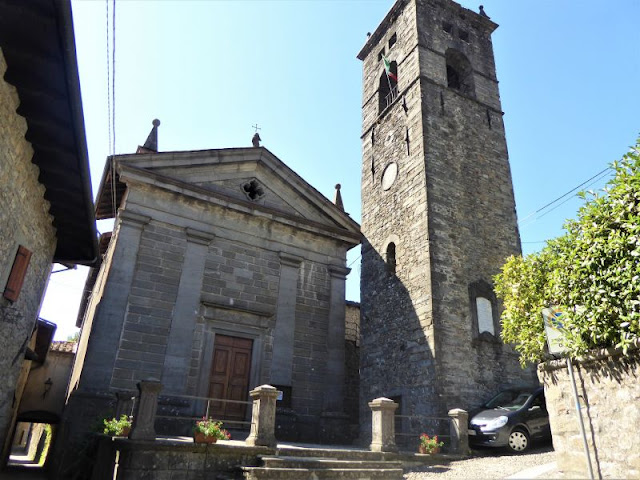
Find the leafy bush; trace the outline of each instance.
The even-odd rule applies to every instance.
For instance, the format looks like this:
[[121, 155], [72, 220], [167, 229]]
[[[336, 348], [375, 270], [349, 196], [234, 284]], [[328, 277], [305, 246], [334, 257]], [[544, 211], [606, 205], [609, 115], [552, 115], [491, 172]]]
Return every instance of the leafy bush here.
[[528, 361], [541, 361], [544, 357], [545, 338], [541, 309], [555, 304], [563, 313], [563, 325], [567, 335], [565, 345], [572, 355], [583, 354], [593, 348], [619, 347], [625, 351], [640, 334], [640, 140], [621, 161], [611, 164], [616, 176], [608, 183], [604, 195], [581, 193], [582, 197], [588, 200], [578, 212], [578, 218], [565, 223], [566, 234], [548, 242], [543, 251], [524, 257], [510, 257], [495, 280], [497, 296], [503, 300], [502, 335], [504, 340], [515, 344], [523, 365]]
[[110, 419], [104, 419], [103, 423], [104, 427], [103, 433], [107, 435], [114, 436], [123, 436], [126, 430], [131, 428], [131, 422], [127, 416], [128, 415], [123, 414], [119, 419], [114, 418]]

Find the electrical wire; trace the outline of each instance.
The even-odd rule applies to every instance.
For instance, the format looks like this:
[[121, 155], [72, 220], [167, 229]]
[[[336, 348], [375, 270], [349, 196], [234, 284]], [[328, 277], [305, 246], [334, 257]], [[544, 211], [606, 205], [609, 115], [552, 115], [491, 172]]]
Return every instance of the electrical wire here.
[[[537, 216], [536, 215], [553, 205], [584, 186], [587, 185], [587, 187], [599, 181], [606, 176], [611, 173], [611, 167], [607, 167], [570, 190], [548, 203], [534, 211], [518, 222], [519, 227], [524, 227], [531, 224], [560, 207], [573, 198], [572, 196], [541, 215]], [[536, 217], [528, 222], [526, 221], [535, 216]]]

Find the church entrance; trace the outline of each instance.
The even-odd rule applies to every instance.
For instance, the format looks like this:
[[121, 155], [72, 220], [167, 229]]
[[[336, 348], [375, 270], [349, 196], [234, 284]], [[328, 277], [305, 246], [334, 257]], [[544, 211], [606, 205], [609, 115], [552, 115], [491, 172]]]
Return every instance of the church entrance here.
[[[248, 401], [248, 395], [249, 381], [253, 340], [216, 334], [209, 390], [209, 397], [228, 400]], [[231, 420], [245, 420], [246, 404], [239, 404], [227, 402], [211, 402], [210, 417]]]

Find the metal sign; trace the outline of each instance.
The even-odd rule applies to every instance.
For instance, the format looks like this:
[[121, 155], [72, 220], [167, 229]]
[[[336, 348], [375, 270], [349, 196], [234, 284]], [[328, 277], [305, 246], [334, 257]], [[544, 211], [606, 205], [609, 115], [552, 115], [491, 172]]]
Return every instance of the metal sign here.
[[563, 313], [556, 308], [552, 307], [550, 308], [544, 308], [542, 312], [549, 351], [552, 355], [559, 355], [566, 352], [565, 341], [566, 335], [563, 327], [562, 318]]

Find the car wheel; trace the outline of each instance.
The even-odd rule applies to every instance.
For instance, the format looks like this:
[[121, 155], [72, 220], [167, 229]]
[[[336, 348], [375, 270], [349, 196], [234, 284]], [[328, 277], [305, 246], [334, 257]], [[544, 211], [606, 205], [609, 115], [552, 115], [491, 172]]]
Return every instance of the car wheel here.
[[515, 429], [510, 433], [508, 440], [508, 448], [513, 452], [517, 453], [521, 453], [528, 449], [530, 444], [530, 440], [529, 436], [525, 430], [521, 429]]

